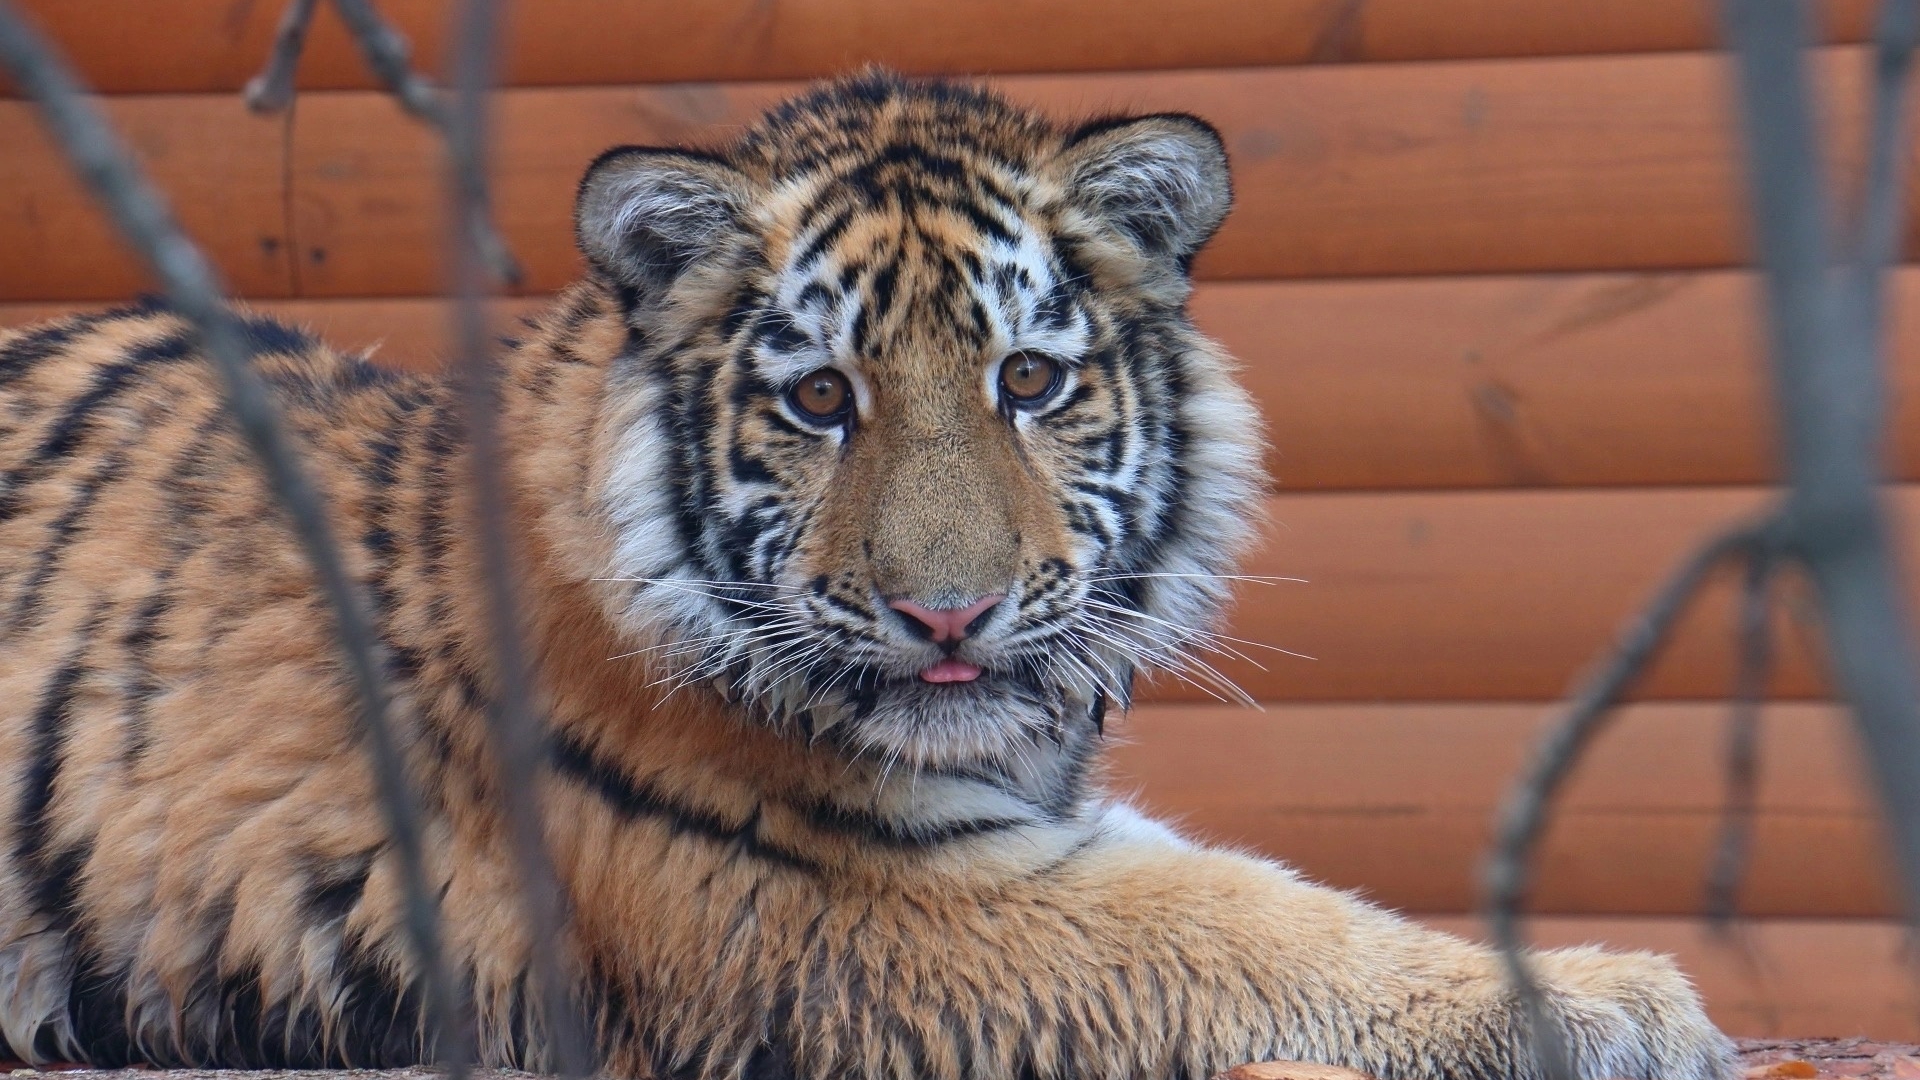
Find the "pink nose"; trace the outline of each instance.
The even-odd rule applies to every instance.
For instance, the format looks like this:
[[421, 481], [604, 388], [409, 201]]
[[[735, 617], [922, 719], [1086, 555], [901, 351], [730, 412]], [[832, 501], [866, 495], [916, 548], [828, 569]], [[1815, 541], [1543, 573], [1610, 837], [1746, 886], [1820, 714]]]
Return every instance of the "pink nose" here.
[[936, 643], [957, 642], [967, 637], [971, 626], [1005, 598], [1005, 594], [988, 594], [961, 608], [937, 610], [927, 608], [908, 599], [896, 599], [888, 601], [888, 606], [904, 614], [925, 627], [931, 632], [931, 640]]

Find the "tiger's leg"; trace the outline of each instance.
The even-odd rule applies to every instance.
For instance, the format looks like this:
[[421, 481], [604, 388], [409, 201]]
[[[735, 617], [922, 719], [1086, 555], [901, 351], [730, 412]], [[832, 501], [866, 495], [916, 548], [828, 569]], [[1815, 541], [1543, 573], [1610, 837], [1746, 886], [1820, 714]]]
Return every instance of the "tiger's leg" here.
[[[1038, 925], [1024, 948], [1009, 946], [1000, 993], [1026, 999], [1025, 1015], [1008, 1015], [1011, 1025], [1046, 1018], [1030, 1036], [1029, 1054], [1058, 1075], [1206, 1076], [1243, 1061], [1278, 1058], [1343, 1063], [1383, 1077], [1532, 1076], [1524, 1015], [1492, 950], [1422, 927], [1335, 890], [1310, 884], [1263, 860], [1190, 846], [1121, 808], [1110, 813], [1107, 838], [1007, 899]], [[1555, 1017], [1567, 1034], [1575, 1070], [1581, 1077], [1713, 1078], [1729, 1072], [1730, 1046], [1705, 1016], [1691, 987], [1669, 960], [1644, 954], [1610, 954], [1591, 948], [1538, 954], [1534, 959]], [[973, 912], [958, 909], [972, 933], [924, 933], [918, 940], [986, 943], [999, 906], [989, 901]], [[959, 965], [980, 962], [969, 950], [954, 956]]]
[[[614, 1047], [617, 1072], [762, 1077], [1206, 1077], [1238, 1063], [1275, 1058], [1346, 1064], [1385, 1078], [1536, 1077], [1521, 1008], [1504, 985], [1499, 957], [1487, 948], [1427, 929], [1254, 858], [1192, 847], [1125, 811], [1114, 811], [1093, 843], [1039, 872], [977, 890], [950, 879], [885, 891], [820, 894], [768, 875], [712, 906], [698, 938], [650, 962], [651, 975], [673, 988], [671, 1008], [640, 1018], [649, 1049]], [[1577, 948], [1533, 957], [1579, 1076], [1717, 1080], [1730, 1074], [1730, 1043], [1710, 1024], [1687, 980], [1664, 958]]]

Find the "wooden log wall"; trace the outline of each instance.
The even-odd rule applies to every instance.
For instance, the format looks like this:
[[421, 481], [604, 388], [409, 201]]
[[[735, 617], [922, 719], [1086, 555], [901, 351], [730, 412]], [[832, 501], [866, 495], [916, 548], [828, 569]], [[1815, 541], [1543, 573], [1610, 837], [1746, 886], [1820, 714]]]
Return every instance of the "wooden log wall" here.
[[[1115, 783], [1195, 833], [1286, 858], [1307, 873], [1467, 933], [1492, 814], [1560, 695], [1682, 554], [1713, 528], [1761, 505], [1775, 468], [1724, 61], [1713, 53], [1712, 0], [1135, 0], [714, 0], [530, 0], [516, 5], [497, 120], [497, 206], [504, 233], [530, 273], [525, 295], [497, 301], [502, 326], [579, 272], [567, 224], [578, 173], [606, 145], [720, 140], [804, 80], [878, 61], [910, 72], [989, 76], [1011, 96], [1069, 117], [1122, 109], [1196, 111], [1222, 128], [1234, 158], [1238, 208], [1199, 265], [1194, 317], [1238, 356], [1272, 427], [1270, 521], [1250, 572], [1305, 580], [1243, 588], [1232, 633], [1313, 659], [1259, 650], [1220, 665], [1263, 703], [1263, 712], [1226, 707], [1181, 684], [1155, 684], [1116, 742]], [[1726, 788], [1721, 763], [1731, 659], [1730, 582], [1698, 608], [1562, 803], [1541, 866], [1535, 932], [1549, 942], [1600, 940], [1679, 953], [1730, 1031], [1920, 1038], [1920, 997], [1905, 974], [1884, 845], [1844, 715], [1830, 704], [1804, 594], [1789, 588], [1778, 622], [1784, 651], [1766, 714], [1755, 857], [1740, 902], [1751, 921], [1730, 945], [1696, 919]], [[236, 93], [264, 58], [279, 5], [268, 0], [30, 0], [26, 4], [93, 81], [189, 227], [248, 301], [399, 366], [433, 369], [445, 350], [438, 146], [372, 86], [325, 5], [289, 116], [250, 117]], [[28, 108], [0, 89], [0, 327], [133, 295], [146, 281], [50, 151]], [[1894, 275], [1893, 428], [1886, 460], [1909, 537], [1920, 526], [1920, 267]], [[1857, 175], [1867, 0], [1822, 0], [1821, 85], [1836, 178]], [[444, 49], [448, 0], [384, 0], [431, 69]]]

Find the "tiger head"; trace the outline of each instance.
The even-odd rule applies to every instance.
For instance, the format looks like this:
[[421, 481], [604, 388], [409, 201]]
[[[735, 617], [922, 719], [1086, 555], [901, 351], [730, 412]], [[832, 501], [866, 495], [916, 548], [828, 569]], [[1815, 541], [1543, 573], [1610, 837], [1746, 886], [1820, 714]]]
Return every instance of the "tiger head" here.
[[1098, 728], [1108, 707], [1128, 705], [1136, 668], [1182, 670], [1222, 611], [1228, 571], [1252, 531], [1262, 488], [1259, 418], [1223, 356], [1188, 320], [1189, 264], [1231, 206], [1227, 161], [1218, 133], [1190, 115], [1153, 115], [1061, 128], [979, 89], [868, 73], [781, 105], [733, 145], [713, 153], [626, 146], [600, 156], [582, 182], [575, 219], [580, 247], [626, 314], [628, 350], [614, 370], [602, 422], [600, 504], [612, 542], [608, 603], [668, 679], [697, 693], [719, 691], [758, 721], [856, 753], [927, 767], [999, 763]]

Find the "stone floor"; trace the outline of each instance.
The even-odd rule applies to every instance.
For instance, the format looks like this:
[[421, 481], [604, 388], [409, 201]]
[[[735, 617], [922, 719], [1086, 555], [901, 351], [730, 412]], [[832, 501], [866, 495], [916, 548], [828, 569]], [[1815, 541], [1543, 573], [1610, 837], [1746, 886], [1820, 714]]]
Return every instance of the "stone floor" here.
[[[1840, 1040], [1739, 1040], [1740, 1054], [1748, 1080], [1920, 1080], [1920, 1046], [1856, 1038]], [[383, 1071], [302, 1072], [197, 1070], [93, 1070], [73, 1065], [37, 1070], [12, 1062], [11, 1078], [29, 1080], [43, 1073], [86, 1074], [86, 1080], [113, 1078], [117, 1080], [437, 1080], [438, 1071], [426, 1068]], [[1348, 1080], [1361, 1074], [1321, 1067], [1272, 1063], [1241, 1068], [1227, 1075], [1233, 1080]], [[531, 1074], [478, 1069], [473, 1080], [518, 1080]], [[7, 1063], [0, 1061], [0, 1080], [5, 1080]], [[80, 1080], [79, 1076], [62, 1076], [57, 1080]]]
[[1814, 1080], [1818, 1078], [1864, 1078], [1868, 1080], [1920, 1080], [1920, 1046], [1855, 1038], [1843, 1040], [1741, 1040], [1741, 1056], [1747, 1067], [1747, 1080]]
[[[1738, 1040], [1745, 1080], [1825, 1080], [1843, 1078], [1850, 1080], [1920, 1080], [1920, 1046], [1881, 1042], [1857, 1038], [1841, 1040]], [[1216, 1080], [1369, 1080], [1365, 1075], [1345, 1069], [1286, 1062], [1270, 1062], [1236, 1068]]]

